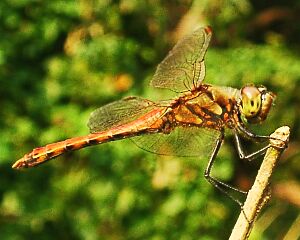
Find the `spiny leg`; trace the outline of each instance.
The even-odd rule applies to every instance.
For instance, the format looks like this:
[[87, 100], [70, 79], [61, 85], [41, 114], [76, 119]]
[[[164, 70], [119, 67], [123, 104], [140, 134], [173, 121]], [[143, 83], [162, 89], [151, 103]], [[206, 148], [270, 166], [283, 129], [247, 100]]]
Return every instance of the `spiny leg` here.
[[[243, 136], [248, 139], [257, 142], [262, 142], [270, 140], [276, 140], [284, 142], [284, 146], [281, 148], [286, 148], [287, 146], [287, 142], [280, 139], [275, 138], [273, 137], [262, 135], [260, 135], [253, 133], [250, 131], [245, 127], [241, 124], [238, 124], [237, 127], [239, 132], [242, 133]], [[269, 143], [269, 146], [267, 148], [271, 146]], [[274, 146], [277, 147], [279, 146]]]
[[[246, 154], [242, 146], [239, 135], [240, 135], [238, 131], [234, 131], [234, 136], [236, 147], [238, 151], [240, 159], [245, 159], [249, 161], [251, 161], [256, 158], [265, 154], [268, 148], [272, 146], [273, 145], [269, 144], [254, 152], [249, 154]], [[238, 125], [238, 129], [242, 134], [245, 138], [252, 140], [256, 142], [262, 142], [272, 140], [276, 140], [283, 141], [280, 139], [276, 139], [269, 136], [259, 135], [256, 134], [251, 132], [247, 129], [241, 125]], [[284, 146], [281, 148], [286, 148], [288, 143], [284, 142]]]
[[241, 159], [245, 159], [249, 161], [251, 161], [256, 158], [265, 154], [267, 150], [271, 145], [269, 144], [266, 146], [252, 153], [248, 154], [246, 154], [242, 146], [240, 138], [237, 132], [235, 132], [234, 135], [235, 142], [237, 150], [238, 150], [240, 160]]
[[247, 192], [241, 190], [223, 182], [211, 176], [211, 172], [215, 159], [223, 141], [224, 137], [224, 133], [223, 131], [217, 142], [209, 161], [205, 171], [204, 176], [207, 180], [210, 183], [215, 187], [225, 194], [240, 206], [243, 211], [243, 206], [242, 202], [230, 194], [225, 188], [230, 189], [243, 194], [247, 194]]

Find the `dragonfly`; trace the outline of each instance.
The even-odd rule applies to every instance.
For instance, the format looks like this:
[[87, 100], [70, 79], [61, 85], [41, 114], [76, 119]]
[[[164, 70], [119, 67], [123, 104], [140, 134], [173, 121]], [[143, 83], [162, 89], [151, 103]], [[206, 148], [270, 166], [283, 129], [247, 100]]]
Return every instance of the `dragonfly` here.
[[235, 144], [240, 158], [251, 160], [265, 153], [270, 146], [270, 143], [255, 152], [249, 154], [244, 151], [241, 141], [241, 137], [258, 142], [268, 141], [271, 137], [255, 134], [246, 127], [250, 124], [262, 123], [267, 117], [276, 95], [263, 86], [256, 86], [248, 84], [239, 89], [226, 86], [220, 86], [204, 83], [205, 73], [205, 55], [211, 39], [212, 31], [211, 27], [200, 27], [179, 41], [158, 66], [150, 83], [151, 87], [168, 89], [176, 93], [176, 98], [156, 102], [138, 97], [129, 97], [102, 106], [91, 113], [88, 123], [90, 134], [84, 136], [71, 138], [34, 149], [15, 162], [12, 167], [16, 169], [34, 167], [67, 152], [77, 150], [89, 146], [127, 138], [131, 138], [135, 144], [146, 151], [158, 154], [185, 157], [197, 157], [208, 162], [204, 175], [207, 180], [219, 189], [223, 186], [241, 191], [222, 182], [210, 175], [212, 167], [225, 136], [225, 129], [229, 129], [233, 132]]

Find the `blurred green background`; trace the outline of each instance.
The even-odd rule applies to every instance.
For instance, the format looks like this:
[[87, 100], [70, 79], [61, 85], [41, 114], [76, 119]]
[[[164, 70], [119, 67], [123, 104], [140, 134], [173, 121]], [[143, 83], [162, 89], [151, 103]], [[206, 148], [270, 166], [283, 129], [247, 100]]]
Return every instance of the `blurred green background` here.
[[[86, 123], [90, 113], [97, 107], [126, 96], [135, 95], [157, 100], [163, 97], [147, 86], [156, 66], [178, 40], [198, 26], [212, 25], [214, 33], [206, 58], [207, 70], [206, 82], [239, 88], [246, 83], [263, 84], [278, 95], [270, 119], [253, 129], [256, 133], [269, 134], [281, 125], [291, 126], [291, 144], [282, 157], [274, 175], [272, 184], [273, 194], [252, 232], [251, 239], [298, 239], [300, 234], [300, 155], [300, 94], [300, 28], [299, 21], [300, 2], [288, 0], [262, 1], [234, 0], [194, 0], [161, 1], [157, 0], [83, 0], [79, 1], [1, 0], [0, 5], [0, 116], [0, 239], [28, 239], [151, 239], [155, 240], [174, 239], [190, 240], [195, 239], [227, 239], [240, 210], [237, 205], [205, 181], [203, 171], [207, 163], [197, 159], [187, 159], [157, 156], [143, 151], [127, 140], [102, 145], [67, 154], [36, 168], [19, 171], [11, 170], [11, 164], [35, 147], [74, 136], [88, 134]], [[230, 135], [222, 148], [213, 171], [213, 175], [242, 189], [250, 189], [261, 160], [250, 163], [239, 161]], [[247, 150], [252, 150], [252, 144]]]

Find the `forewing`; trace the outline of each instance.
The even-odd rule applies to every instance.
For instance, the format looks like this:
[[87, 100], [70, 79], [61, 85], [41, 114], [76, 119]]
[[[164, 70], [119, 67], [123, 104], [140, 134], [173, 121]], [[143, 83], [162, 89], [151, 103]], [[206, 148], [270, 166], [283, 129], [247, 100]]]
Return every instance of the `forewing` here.
[[199, 127], [188, 127], [178, 126], [172, 131], [168, 134], [160, 133], [150, 134], [138, 136], [131, 139], [137, 146], [147, 151], [158, 154], [163, 155], [177, 156], [186, 157], [195, 157], [208, 158], [211, 156], [212, 152], [216, 145], [217, 140], [220, 138], [221, 132], [214, 129], [205, 128]]
[[153, 77], [150, 83], [151, 86], [159, 88], [166, 88], [176, 92], [182, 92], [190, 90], [195, 87], [199, 86], [199, 85], [203, 80], [205, 76], [205, 72], [204, 57], [208, 47], [211, 37], [212, 33], [211, 28], [207, 27], [205, 28], [200, 28], [195, 31], [178, 42], [172, 50], [168, 54], [166, 58], [159, 64]]
[[89, 119], [88, 124], [87, 124], [89, 128], [91, 133], [103, 131], [110, 129], [110, 128], [118, 126], [129, 123], [134, 120], [142, 116], [150, 111], [156, 107], [154, 102], [142, 98], [134, 97], [128, 97], [130, 98], [125, 98], [121, 100], [110, 103], [99, 108], [92, 112]]

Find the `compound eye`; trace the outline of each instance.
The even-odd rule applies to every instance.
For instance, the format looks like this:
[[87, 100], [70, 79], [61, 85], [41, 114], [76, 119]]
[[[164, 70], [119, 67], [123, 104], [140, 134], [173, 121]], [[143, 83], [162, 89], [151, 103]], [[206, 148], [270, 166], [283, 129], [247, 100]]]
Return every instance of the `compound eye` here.
[[241, 107], [240, 105], [241, 112], [244, 116], [245, 118], [250, 119], [255, 118], [260, 113], [261, 109], [262, 100], [261, 99], [261, 92], [256, 87], [252, 86], [247, 86], [241, 89]]

